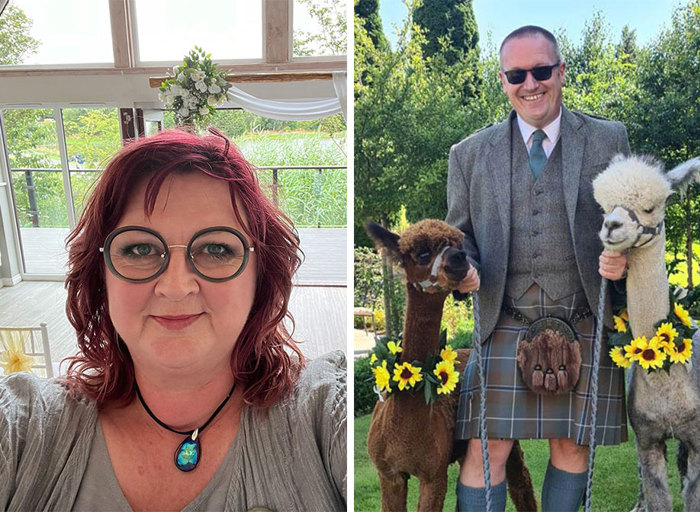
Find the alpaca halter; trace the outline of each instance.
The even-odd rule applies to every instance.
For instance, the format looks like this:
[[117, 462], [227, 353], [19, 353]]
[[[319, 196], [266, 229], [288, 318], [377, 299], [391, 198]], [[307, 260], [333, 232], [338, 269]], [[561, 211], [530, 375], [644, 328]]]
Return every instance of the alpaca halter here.
[[435, 259], [431, 268], [430, 278], [419, 282], [410, 282], [418, 291], [426, 292], [429, 290], [441, 291], [444, 289], [435, 281], [437, 278], [437, 274], [439, 267], [442, 262], [444, 253], [452, 246], [446, 245], [440, 252]]
[[[663, 220], [655, 226], [652, 227], [644, 225], [640, 222], [634, 211], [620, 205], [616, 205], [613, 209], [620, 208], [626, 211], [629, 215], [632, 221], [636, 223], [639, 229], [640, 227], [642, 231], [638, 231], [637, 238], [631, 247], [636, 248], [642, 247], [650, 243], [656, 236], [660, 235], [663, 230], [664, 222]], [[644, 235], [650, 235], [650, 237], [644, 242], [638, 245], [639, 240]]]

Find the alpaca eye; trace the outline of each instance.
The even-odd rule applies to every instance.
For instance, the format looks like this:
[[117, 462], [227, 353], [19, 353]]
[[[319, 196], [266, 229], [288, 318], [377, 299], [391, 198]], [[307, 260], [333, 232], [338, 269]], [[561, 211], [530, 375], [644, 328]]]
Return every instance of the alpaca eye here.
[[643, 209], [644, 213], [649, 214], [651, 214], [655, 209], [655, 207], [652, 207], [648, 209]]
[[424, 253], [420, 253], [417, 257], [417, 263], [420, 265], [425, 265], [429, 263], [431, 254], [430, 252], [422, 252]]

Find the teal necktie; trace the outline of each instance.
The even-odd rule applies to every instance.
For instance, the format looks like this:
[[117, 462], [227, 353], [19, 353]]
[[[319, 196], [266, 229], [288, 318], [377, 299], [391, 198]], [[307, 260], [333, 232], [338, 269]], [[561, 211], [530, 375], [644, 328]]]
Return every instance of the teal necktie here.
[[545, 152], [542, 146], [542, 141], [546, 136], [545, 132], [541, 130], [536, 130], [532, 136], [532, 144], [529, 156], [529, 164], [535, 179], [540, 175], [545, 166], [547, 159]]

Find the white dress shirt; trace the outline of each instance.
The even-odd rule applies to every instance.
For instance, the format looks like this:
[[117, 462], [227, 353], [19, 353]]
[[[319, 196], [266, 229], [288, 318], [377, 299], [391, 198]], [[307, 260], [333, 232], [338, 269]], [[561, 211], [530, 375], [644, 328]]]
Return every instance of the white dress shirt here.
[[[556, 119], [542, 129], [545, 132], [546, 136], [543, 140], [542, 145], [546, 155], [549, 158], [560, 136], [560, 132], [562, 111], [560, 107], [559, 114]], [[529, 153], [532, 143], [532, 134], [539, 128], [536, 128], [527, 123], [518, 115], [517, 120], [520, 131]]]

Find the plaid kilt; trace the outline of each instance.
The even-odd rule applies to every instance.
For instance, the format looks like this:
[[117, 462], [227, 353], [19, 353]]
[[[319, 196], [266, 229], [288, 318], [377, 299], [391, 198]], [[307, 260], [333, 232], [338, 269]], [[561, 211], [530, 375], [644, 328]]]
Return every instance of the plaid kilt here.
[[[546, 396], [532, 392], [524, 383], [516, 359], [517, 343], [524, 338], [528, 327], [502, 311], [496, 327], [482, 346], [487, 387], [487, 430], [489, 438], [514, 439], [537, 439], [570, 438], [580, 445], [588, 445], [590, 428], [591, 402], [590, 382], [596, 319], [590, 316], [572, 326], [581, 344], [582, 363], [579, 381], [570, 393]], [[627, 440], [627, 423], [624, 388], [624, 370], [616, 366], [609, 357], [604, 335], [598, 382], [598, 405], [596, 435], [596, 445], [614, 445]], [[455, 439], [479, 438], [480, 389], [476, 355], [474, 350], [464, 371], [455, 432]], [[517, 309], [531, 321], [547, 314], [568, 320], [576, 309], [588, 306], [583, 290], [554, 303], [537, 285], [533, 285], [519, 300], [505, 299], [506, 304]]]

